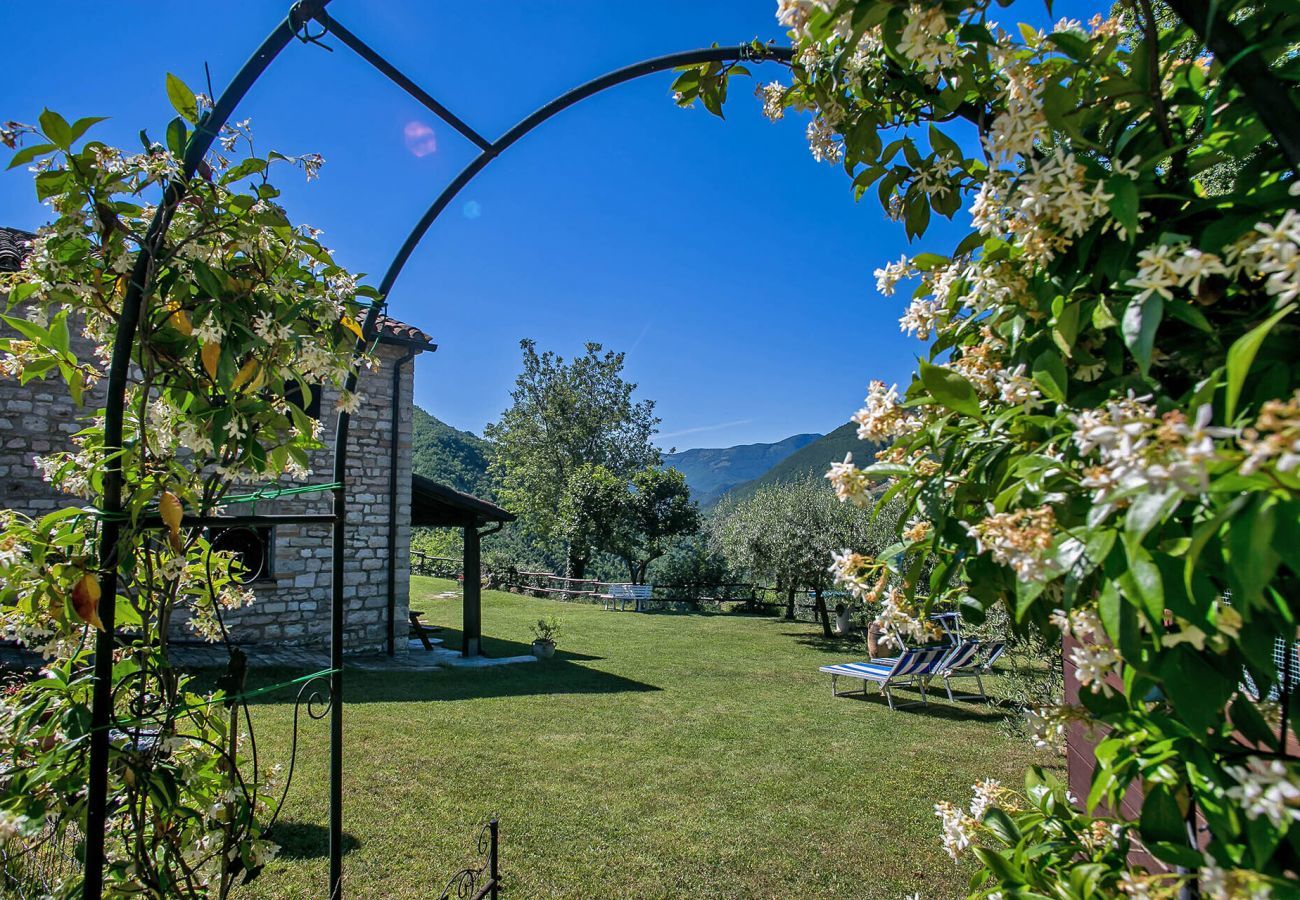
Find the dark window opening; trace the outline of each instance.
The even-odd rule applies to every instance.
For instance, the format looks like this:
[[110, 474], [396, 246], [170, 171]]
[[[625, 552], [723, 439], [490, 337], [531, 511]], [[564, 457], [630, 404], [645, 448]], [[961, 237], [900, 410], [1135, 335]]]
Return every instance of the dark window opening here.
[[285, 398], [288, 403], [300, 409], [309, 417], [313, 419], [319, 419], [321, 415], [321, 397], [322, 393], [320, 385], [307, 385], [297, 381], [290, 381], [286, 383]]
[[212, 528], [207, 531], [212, 550], [231, 553], [238, 565], [232, 569], [232, 576], [237, 583], [245, 584], [272, 576], [273, 544], [273, 530], [271, 526], [237, 526], [225, 528]]

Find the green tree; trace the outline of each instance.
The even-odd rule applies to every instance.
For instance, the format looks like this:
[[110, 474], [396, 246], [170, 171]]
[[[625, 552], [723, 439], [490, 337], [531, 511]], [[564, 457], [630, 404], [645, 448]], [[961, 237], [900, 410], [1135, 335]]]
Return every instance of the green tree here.
[[[484, 434], [492, 443], [490, 466], [504, 504], [519, 515], [526, 528], [544, 538], [558, 538], [564, 524], [560, 513], [571, 478], [583, 466], [599, 466], [621, 479], [629, 479], [635, 471], [659, 465], [659, 452], [650, 442], [660, 420], [654, 414], [654, 401], [631, 399], [637, 385], [622, 379], [624, 354], [602, 350], [601, 344], [587, 343], [584, 354], [569, 362], [552, 352], [537, 353], [535, 341], [522, 340], [523, 367], [512, 393], [512, 403], [499, 422], [488, 425]], [[584, 548], [571, 544], [566, 565], [568, 575], [575, 578]]]
[[620, 509], [606, 549], [618, 556], [626, 563], [632, 583], [644, 584], [648, 567], [667, 552], [672, 538], [696, 533], [701, 525], [698, 506], [692, 499], [683, 473], [673, 468], [664, 469], [656, 467], [637, 471], [625, 486], [619, 505]]
[[568, 559], [567, 577], [584, 578], [592, 554], [613, 544], [623, 516], [627, 490], [626, 482], [602, 465], [582, 464], [570, 474], [558, 507], [556, 533], [566, 544]]
[[893, 521], [887, 514], [874, 519], [870, 511], [841, 503], [822, 477], [806, 475], [794, 481], [763, 486], [748, 499], [724, 505], [717, 512], [712, 526], [716, 539], [733, 565], [746, 571], [755, 579], [772, 582], [787, 598], [786, 618], [793, 618], [795, 594], [800, 591], [813, 591], [816, 608], [826, 636], [831, 634], [828, 611], [822, 593], [832, 585], [831, 563], [833, 554], [846, 549], [865, 554], [879, 552], [891, 541], [890, 531]]

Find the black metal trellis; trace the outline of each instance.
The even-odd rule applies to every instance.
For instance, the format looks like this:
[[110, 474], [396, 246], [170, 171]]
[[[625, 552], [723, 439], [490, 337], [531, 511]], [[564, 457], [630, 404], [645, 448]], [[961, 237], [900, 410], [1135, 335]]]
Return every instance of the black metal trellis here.
[[[105, 475], [100, 548], [101, 628], [96, 637], [92, 705], [83, 896], [95, 900], [102, 896], [107, 814], [110, 731], [114, 726], [113, 652], [115, 645], [115, 602], [121, 558], [119, 552], [123, 506], [123, 477], [120, 456], [112, 451], [122, 447], [125, 397], [132, 350], [138, 328], [146, 280], [175, 210], [215, 138], [249, 90], [292, 39], [318, 44], [326, 35], [335, 37], [477, 147], [480, 152], [439, 194], [400, 245], [377, 290], [386, 299], [417, 245], [449, 203], [486, 165], [528, 133], [563, 110], [603, 90], [649, 74], [710, 62], [791, 61], [792, 49], [754, 44], [691, 50], [650, 59], [608, 73], [563, 94], [525, 117], [494, 142], [482, 136], [326, 12], [327, 0], [300, 0], [260, 45], [194, 129], [181, 162], [180, 176], [169, 184], [144, 239], [124, 296], [107, 379], [104, 443], [108, 463]], [[332, 508], [329, 514], [305, 515], [185, 516], [182, 527], [258, 525], [292, 522], [332, 525], [331, 634], [328, 692], [311, 694], [314, 710], [328, 709], [330, 720], [329, 856], [329, 898], [342, 899], [342, 799], [344, 581], [349, 413], [340, 411], [334, 438]], [[368, 311], [356, 349], [358, 357], [374, 334], [380, 303]], [[491, 822], [491, 885], [496, 891], [496, 821]], [[355, 390], [357, 377], [354, 366], [345, 388]], [[306, 30], [314, 20], [323, 30], [316, 34]], [[141, 524], [157, 527], [161, 521], [146, 518]]]

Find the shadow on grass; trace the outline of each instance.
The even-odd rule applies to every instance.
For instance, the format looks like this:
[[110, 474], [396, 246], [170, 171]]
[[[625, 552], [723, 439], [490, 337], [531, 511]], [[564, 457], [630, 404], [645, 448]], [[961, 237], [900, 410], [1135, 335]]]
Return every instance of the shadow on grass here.
[[[280, 846], [278, 857], [293, 860], [304, 860], [325, 858], [328, 854], [329, 829], [320, 824], [279, 820], [268, 833], [266, 837]], [[341, 848], [344, 855], [349, 854], [360, 846], [359, 839], [345, 831], [342, 836]]]
[[[919, 690], [906, 687], [894, 687], [894, 712], [920, 714], [932, 717], [956, 721], [970, 721], [995, 722], [1011, 718], [1014, 714], [1011, 710], [997, 705], [997, 698], [990, 697], [990, 701], [949, 701], [945, 694], [928, 691], [928, 703], [923, 705]], [[840, 694], [833, 699], [862, 702], [888, 708], [888, 702], [882, 693], [873, 689], [870, 694], [856, 692]]]
[[856, 654], [863, 659], [867, 659], [867, 651], [863, 637], [857, 633], [847, 636], [837, 636], [825, 637], [821, 630], [816, 631], [794, 632], [784, 631], [780, 636], [794, 638], [797, 643], [820, 652], [833, 653], [841, 655], [851, 655]]

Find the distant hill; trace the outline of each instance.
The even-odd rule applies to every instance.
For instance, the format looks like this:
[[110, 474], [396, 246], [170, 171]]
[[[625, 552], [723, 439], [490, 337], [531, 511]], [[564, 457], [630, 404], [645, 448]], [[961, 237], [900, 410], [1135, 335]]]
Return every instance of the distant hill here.
[[442, 422], [419, 407], [414, 407], [412, 437], [412, 466], [414, 472], [462, 491], [484, 498], [493, 498], [491, 482], [487, 474], [487, 455], [488, 443], [482, 438], [469, 432], [458, 430]]
[[703, 506], [709, 506], [731, 488], [759, 477], [798, 451], [821, 438], [819, 434], [798, 434], [775, 443], [759, 443], [714, 449], [706, 448], [663, 454], [664, 465], [678, 469], [683, 473], [695, 499]]
[[832, 461], [842, 461], [847, 453], [853, 453], [854, 460], [860, 464], [868, 464], [874, 460], [875, 445], [859, 440], [857, 436], [857, 424], [849, 422], [791, 454], [760, 476], [737, 486], [724, 494], [729, 499], [746, 499], [762, 486], [792, 481], [810, 472], [820, 475], [826, 473]]

